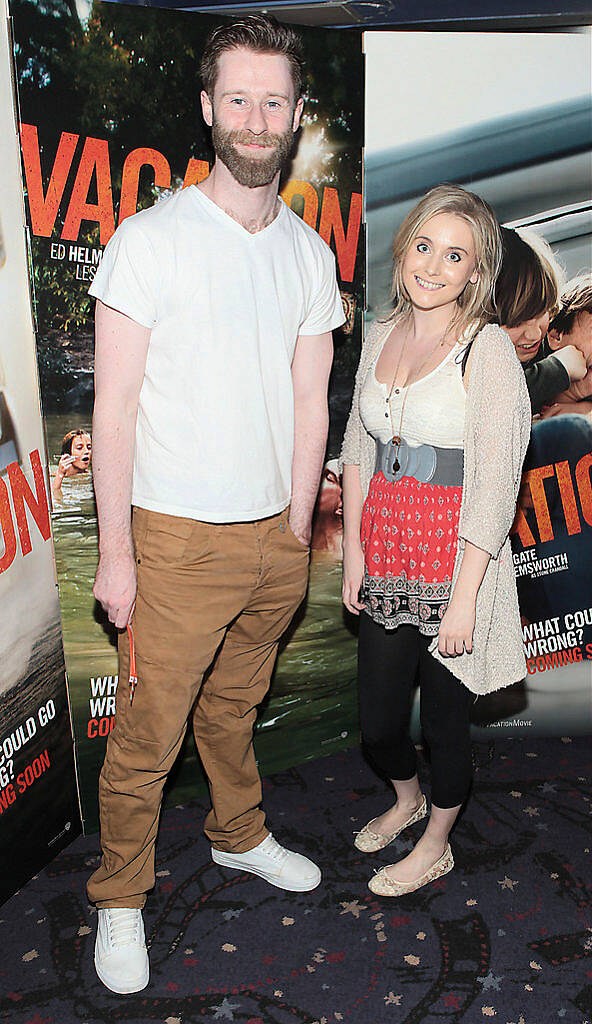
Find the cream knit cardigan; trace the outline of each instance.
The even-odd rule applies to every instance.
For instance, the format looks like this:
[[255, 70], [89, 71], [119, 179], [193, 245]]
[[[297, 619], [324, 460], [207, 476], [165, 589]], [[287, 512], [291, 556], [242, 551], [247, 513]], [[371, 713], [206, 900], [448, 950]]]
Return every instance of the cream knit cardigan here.
[[[478, 593], [472, 653], [442, 658], [437, 649], [437, 636], [430, 645], [430, 652], [474, 693], [485, 694], [516, 682], [525, 676], [526, 668], [509, 532], [513, 522], [523, 462], [530, 435], [531, 407], [523, 371], [508, 335], [497, 325], [486, 325], [475, 338], [470, 357], [465, 421], [463, 490], [459, 522], [459, 539], [453, 575], [453, 588], [459, 571], [466, 540], [492, 555]], [[341, 450], [340, 465], [359, 465], [363, 496], [367, 494], [375, 463], [375, 442], [362, 425], [359, 409], [360, 388], [370, 365], [385, 341], [393, 324], [374, 321], [363, 346], [350, 413]]]

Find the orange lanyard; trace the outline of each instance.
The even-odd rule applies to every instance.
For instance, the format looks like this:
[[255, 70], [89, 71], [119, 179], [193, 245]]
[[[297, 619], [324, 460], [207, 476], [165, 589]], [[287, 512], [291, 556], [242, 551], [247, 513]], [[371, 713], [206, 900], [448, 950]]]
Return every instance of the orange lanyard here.
[[136, 686], [138, 681], [137, 677], [136, 666], [135, 650], [133, 629], [129, 623], [127, 629], [129, 638], [130, 654], [130, 667], [129, 676], [130, 698], [130, 706], [133, 702], [133, 700]]

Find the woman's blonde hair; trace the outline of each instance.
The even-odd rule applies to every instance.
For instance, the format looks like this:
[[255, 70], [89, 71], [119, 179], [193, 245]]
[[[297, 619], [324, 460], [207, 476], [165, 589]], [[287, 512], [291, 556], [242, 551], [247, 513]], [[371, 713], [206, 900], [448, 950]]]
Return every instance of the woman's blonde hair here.
[[494, 319], [493, 290], [501, 262], [501, 241], [499, 225], [492, 210], [486, 202], [475, 194], [455, 184], [443, 183], [431, 189], [407, 215], [396, 234], [393, 245], [393, 272], [392, 291], [393, 309], [389, 319], [406, 318], [410, 315], [412, 306], [402, 279], [403, 262], [411, 244], [425, 222], [437, 215], [444, 213], [455, 215], [466, 221], [471, 228], [475, 249], [475, 269], [479, 275], [476, 284], [468, 283], [457, 300], [458, 309], [449, 327], [461, 335], [469, 326], [474, 327], [473, 335], [486, 323]]
[[502, 263], [495, 289], [495, 305], [497, 322], [504, 327], [514, 328], [547, 312], [553, 317], [559, 307], [559, 296], [563, 279], [563, 271], [546, 240], [534, 231], [522, 227], [519, 231], [505, 227], [501, 228], [503, 256]]

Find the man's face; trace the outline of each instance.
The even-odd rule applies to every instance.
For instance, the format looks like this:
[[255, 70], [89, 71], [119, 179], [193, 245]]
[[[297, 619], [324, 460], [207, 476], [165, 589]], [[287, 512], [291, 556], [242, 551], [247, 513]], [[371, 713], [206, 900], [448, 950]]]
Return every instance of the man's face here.
[[270, 184], [286, 162], [292, 148], [294, 135], [299, 125], [303, 102], [301, 98], [295, 103], [293, 83], [288, 59], [281, 54], [262, 54], [243, 47], [222, 53], [218, 61], [218, 69], [213, 98], [202, 92], [202, 107], [205, 121], [212, 129], [212, 139], [217, 158], [224, 164], [239, 184], [252, 188]]
[[588, 367], [592, 366], [592, 314], [584, 309], [575, 317], [571, 330], [560, 335], [555, 331], [551, 332], [551, 344], [553, 348], [569, 345], [573, 345], [581, 351], [585, 358]]

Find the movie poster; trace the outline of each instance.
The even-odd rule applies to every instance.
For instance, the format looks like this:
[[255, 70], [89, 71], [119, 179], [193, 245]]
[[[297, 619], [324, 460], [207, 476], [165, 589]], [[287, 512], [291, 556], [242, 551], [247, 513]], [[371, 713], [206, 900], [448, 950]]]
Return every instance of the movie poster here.
[[[117, 678], [116, 638], [91, 593], [97, 557], [97, 524], [92, 485], [93, 304], [86, 293], [107, 242], [122, 219], [207, 176], [212, 156], [200, 109], [199, 59], [207, 33], [219, 21], [196, 14], [96, 2], [81, 21], [77, 6], [62, 0], [17, 0], [12, 4], [21, 120], [21, 140], [35, 289], [38, 357], [50, 460], [53, 521], [65, 647], [86, 830], [96, 827], [96, 785], [108, 734], [113, 724]], [[330, 244], [336, 255], [347, 324], [336, 336], [336, 358], [332, 377], [330, 438], [316, 521], [308, 599], [282, 649], [271, 693], [257, 726], [256, 748], [262, 771], [278, 770], [356, 740], [355, 679], [355, 639], [344, 626], [340, 596], [341, 496], [335, 461], [347, 415], [361, 338], [364, 263], [362, 223], [361, 154], [363, 131], [363, 71], [360, 34], [304, 30], [307, 77], [305, 111], [297, 149], [281, 189], [284, 200]], [[191, 737], [176, 780], [175, 799], [191, 795], [201, 778]]]
[[[562, 267], [565, 282], [581, 274], [590, 281], [592, 245], [590, 154], [592, 147], [591, 91], [592, 50], [589, 30], [571, 33], [366, 33], [366, 198], [368, 241], [368, 303], [370, 319], [388, 309], [392, 239], [407, 212], [430, 187], [445, 181], [459, 182], [481, 195], [492, 205], [501, 223], [545, 237]], [[589, 732], [592, 643], [592, 591], [589, 571], [592, 553], [592, 340], [589, 320], [578, 340], [589, 370], [574, 396], [567, 395], [534, 418], [512, 541], [528, 671], [525, 682], [478, 700], [473, 709], [474, 733], [494, 735], [536, 732], [540, 735]], [[391, 116], [393, 94], [396, 98], [396, 116]]]
[[4, 4], [0, 5], [0, 183], [0, 304], [2, 312], [0, 332], [0, 631], [0, 904], [4, 901], [80, 833], [81, 826], [76, 784], [72, 737], [67, 696], [58, 599], [56, 589], [47, 492], [46, 458], [40, 409], [27, 266], [19, 148], [13, 96], [7, 13]]

